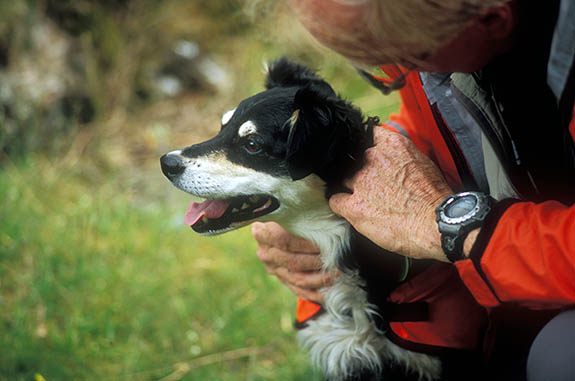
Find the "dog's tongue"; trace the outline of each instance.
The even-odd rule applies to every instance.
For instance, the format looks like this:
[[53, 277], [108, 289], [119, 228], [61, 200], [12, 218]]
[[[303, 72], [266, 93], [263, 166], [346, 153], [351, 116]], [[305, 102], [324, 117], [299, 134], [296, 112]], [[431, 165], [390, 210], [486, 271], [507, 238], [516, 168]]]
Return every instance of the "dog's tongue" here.
[[207, 200], [201, 203], [193, 202], [189, 207], [186, 213], [184, 221], [187, 225], [192, 226], [198, 222], [201, 218], [206, 217], [211, 219], [215, 219], [221, 217], [227, 209], [229, 205], [228, 203], [222, 200]]

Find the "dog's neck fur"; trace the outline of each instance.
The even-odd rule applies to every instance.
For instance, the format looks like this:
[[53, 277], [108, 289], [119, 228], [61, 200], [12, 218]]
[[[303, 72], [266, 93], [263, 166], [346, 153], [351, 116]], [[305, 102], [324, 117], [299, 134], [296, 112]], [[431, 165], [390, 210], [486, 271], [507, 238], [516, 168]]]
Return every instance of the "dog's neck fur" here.
[[286, 229], [292, 233], [314, 243], [319, 248], [325, 271], [330, 272], [336, 271], [338, 267], [337, 265], [344, 253], [349, 250], [350, 232], [350, 225], [342, 218], [336, 215], [327, 207], [328, 211], [312, 211], [286, 225]]
[[[336, 271], [343, 256], [349, 249], [350, 235], [351, 230], [348, 222], [330, 209], [324, 190], [325, 182], [315, 175], [310, 175], [304, 179], [294, 182], [299, 187], [289, 187], [293, 190], [301, 188], [294, 192], [302, 194], [296, 197], [283, 197], [285, 210], [273, 220], [279, 223], [287, 230], [293, 234], [312, 242], [319, 248], [325, 271], [330, 272]], [[298, 200], [298, 204], [291, 204], [288, 200]]]

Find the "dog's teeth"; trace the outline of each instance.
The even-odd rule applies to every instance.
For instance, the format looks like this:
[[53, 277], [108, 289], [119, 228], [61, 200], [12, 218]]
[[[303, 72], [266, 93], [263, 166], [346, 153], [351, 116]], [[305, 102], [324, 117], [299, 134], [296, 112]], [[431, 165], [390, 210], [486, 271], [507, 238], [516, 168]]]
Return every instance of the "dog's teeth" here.
[[260, 207], [254, 210], [253, 212], [256, 213], [266, 209], [271, 206], [272, 202], [271, 199], [268, 199], [263, 206]]
[[236, 208], [232, 208], [232, 213], [240, 211]]
[[248, 204], [244, 202], [241, 207], [242, 210], [245, 209], [249, 208], [249, 205]]
[[256, 203], [259, 199], [259, 197], [257, 196], [251, 196], [250, 198], [249, 196], [249, 201], [252, 203]]

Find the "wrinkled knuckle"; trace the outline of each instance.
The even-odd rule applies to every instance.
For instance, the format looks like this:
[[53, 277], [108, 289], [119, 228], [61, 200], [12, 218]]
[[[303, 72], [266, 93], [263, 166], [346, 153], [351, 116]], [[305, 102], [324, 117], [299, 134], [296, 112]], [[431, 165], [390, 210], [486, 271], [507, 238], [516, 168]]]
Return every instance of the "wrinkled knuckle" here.
[[292, 283], [292, 279], [291, 274], [289, 270], [283, 267], [275, 267], [274, 271], [276, 276], [280, 278], [284, 281], [287, 282]]
[[277, 277], [277, 275], [274, 268], [271, 266], [267, 266], [266, 264], [265, 268], [268, 274], [272, 275]]
[[305, 270], [310, 271], [322, 271], [323, 267], [323, 263], [319, 255], [317, 256], [312, 258], [307, 261], [305, 268]]
[[309, 287], [309, 283], [307, 278], [304, 276], [300, 274], [292, 274], [292, 283], [296, 286], [302, 288], [307, 288]]
[[251, 226], [251, 233], [253, 237], [257, 240], [261, 233], [261, 228], [260, 223], [254, 222]]
[[291, 242], [293, 238], [289, 235], [287, 233], [283, 233], [278, 236], [276, 242], [276, 246], [282, 249], [287, 251], [291, 251]]
[[298, 271], [300, 268], [301, 267], [301, 263], [298, 257], [295, 256], [297, 255], [290, 255], [287, 260], [286, 262], [286, 266], [289, 271]]
[[270, 240], [272, 236], [272, 233], [267, 225], [267, 224], [256, 222], [251, 225], [251, 231], [252, 235], [256, 241], [261, 242], [266, 242]]
[[303, 250], [310, 254], [319, 254], [319, 250], [316, 245], [313, 242], [305, 240], [303, 242]]
[[263, 247], [259, 246], [256, 251], [257, 256], [260, 261], [264, 262], [268, 262], [269, 260], [268, 250], [264, 249]]

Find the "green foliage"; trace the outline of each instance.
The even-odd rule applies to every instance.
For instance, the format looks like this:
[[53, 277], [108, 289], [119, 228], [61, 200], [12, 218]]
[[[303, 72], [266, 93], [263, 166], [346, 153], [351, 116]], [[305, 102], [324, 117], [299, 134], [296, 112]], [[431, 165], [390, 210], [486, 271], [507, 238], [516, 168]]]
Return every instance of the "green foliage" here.
[[[158, 196], [150, 189], [138, 189], [139, 179], [127, 179], [118, 175], [104, 175], [94, 168], [49, 163], [38, 156], [7, 167], [0, 175], [0, 324], [0, 380], [31, 380], [36, 373], [48, 380], [98, 379], [141, 380], [160, 379], [174, 373], [183, 380], [309, 380], [314, 378], [305, 358], [296, 347], [292, 323], [295, 299], [267, 274], [255, 256], [254, 244], [245, 230], [215, 238], [200, 238], [183, 225], [183, 203], [177, 209], [163, 194], [179, 197], [178, 191], [170, 188]], [[145, 180], [164, 184], [160, 173], [144, 173]]]
[[[366, 115], [378, 115], [383, 121], [397, 106], [397, 97], [384, 97], [364, 83], [344, 59], [313, 46], [288, 13], [269, 0], [250, 2], [267, 10], [250, 19], [243, 11], [243, 0], [17, 0], [0, 2], [0, 381], [37, 380], [311, 380], [321, 378], [310, 369], [307, 356], [297, 348], [292, 323], [296, 300], [277, 280], [267, 274], [255, 254], [255, 244], [246, 230], [211, 238], [200, 238], [182, 223], [188, 197], [167, 184], [156, 163], [161, 154], [196, 142], [218, 131], [220, 116], [246, 97], [263, 90], [262, 62], [285, 55], [314, 67], [343, 96], [361, 107]], [[196, 41], [204, 57], [218, 63], [229, 76], [224, 87], [202, 84], [175, 97], [161, 97], [154, 93], [153, 80], [179, 40]]]
[[[55, 154], [68, 150], [74, 136], [88, 131], [93, 137], [91, 147], [97, 148], [100, 141], [97, 137], [109, 134], [110, 121], [138, 114], [145, 108], [164, 100], [158, 90], [156, 83], [166, 65], [176, 66], [183, 76], [193, 76], [192, 85], [185, 94], [197, 97], [195, 105], [201, 104], [201, 98], [211, 97], [208, 103], [213, 103], [216, 95], [219, 102], [234, 102], [263, 89], [262, 66], [264, 61], [287, 55], [317, 69], [345, 96], [352, 99], [361, 98], [369, 91], [356, 85], [361, 82], [344, 60], [331, 53], [313, 48], [308, 37], [295, 24], [292, 16], [276, 2], [250, 1], [252, 8], [266, 9], [249, 18], [244, 0], [199, 1], [175, 0], [16, 0], [0, 4], [0, 163], [3, 155], [11, 156], [40, 151]], [[219, 62], [219, 67], [228, 74], [217, 87], [207, 83], [211, 78], [198, 79], [203, 58]], [[182, 40], [196, 42], [202, 58], [185, 62], [174, 61], [174, 46]], [[380, 101], [386, 103], [380, 95], [376, 95], [378, 106], [371, 105], [364, 111], [380, 113]], [[128, 130], [127, 124], [111, 128]], [[228, 105], [221, 105], [217, 112], [223, 112]]]

